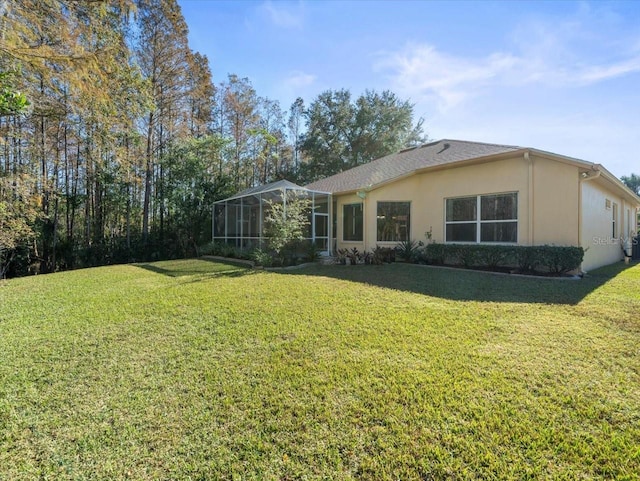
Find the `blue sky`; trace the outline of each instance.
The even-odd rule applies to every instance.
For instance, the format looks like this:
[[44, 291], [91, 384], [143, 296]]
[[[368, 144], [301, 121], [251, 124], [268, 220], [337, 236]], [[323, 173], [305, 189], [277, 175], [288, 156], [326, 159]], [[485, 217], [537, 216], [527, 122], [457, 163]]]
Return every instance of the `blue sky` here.
[[356, 96], [368, 89], [389, 89], [415, 104], [416, 116], [425, 118], [425, 130], [431, 140], [448, 138], [533, 147], [602, 164], [617, 176], [640, 172], [640, 1], [616, 2], [511, 2], [353, 1], [236, 1], [178, 0], [189, 27], [191, 48], [208, 56], [216, 84], [231, 72], [250, 79], [258, 94], [279, 101], [285, 111], [299, 95], [309, 104], [323, 90], [347, 88]]

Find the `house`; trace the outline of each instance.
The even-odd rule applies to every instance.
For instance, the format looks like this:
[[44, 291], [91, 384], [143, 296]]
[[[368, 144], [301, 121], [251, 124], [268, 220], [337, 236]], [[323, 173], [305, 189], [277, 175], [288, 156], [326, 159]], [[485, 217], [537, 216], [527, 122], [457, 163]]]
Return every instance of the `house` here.
[[[581, 246], [586, 250], [582, 268], [586, 271], [621, 260], [624, 249], [631, 253], [631, 240], [636, 228], [635, 220], [640, 208], [640, 198], [601, 165], [531, 148], [453, 140], [441, 140], [398, 152], [302, 187], [292, 185], [288, 187], [320, 200], [320, 210], [314, 205], [309, 240], [321, 239], [324, 250], [356, 247], [360, 251], [371, 250], [377, 246], [394, 246], [405, 240], [424, 240], [427, 235], [435, 242], [493, 244]], [[225, 228], [229, 229], [229, 218], [238, 226], [237, 207], [220, 208], [218, 203], [218, 223], [222, 222], [224, 209]], [[220, 228], [214, 229], [214, 239], [222, 240]]]

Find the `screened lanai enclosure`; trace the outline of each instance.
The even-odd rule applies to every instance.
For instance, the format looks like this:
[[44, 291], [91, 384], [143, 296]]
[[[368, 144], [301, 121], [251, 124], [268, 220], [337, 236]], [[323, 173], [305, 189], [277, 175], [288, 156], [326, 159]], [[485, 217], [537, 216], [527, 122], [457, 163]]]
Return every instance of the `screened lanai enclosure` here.
[[306, 240], [311, 243], [315, 243], [316, 247], [321, 254], [326, 255], [331, 254], [332, 224], [331, 214], [332, 208], [332, 201], [329, 193], [310, 190], [285, 180], [281, 180], [273, 183], [245, 190], [229, 198], [216, 202], [213, 207], [212, 230], [213, 241], [226, 243], [242, 249], [262, 248], [266, 246], [265, 219], [269, 208], [272, 203], [282, 203], [285, 211], [287, 199], [298, 198], [305, 198], [309, 200], [308, 226], [304, 235]]

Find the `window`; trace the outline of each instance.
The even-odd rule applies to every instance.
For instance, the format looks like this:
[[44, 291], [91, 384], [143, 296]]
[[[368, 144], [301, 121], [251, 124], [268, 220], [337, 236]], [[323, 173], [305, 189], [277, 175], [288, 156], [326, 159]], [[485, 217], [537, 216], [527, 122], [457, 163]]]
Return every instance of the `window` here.
[[410, 230], [410, 202], [377, 202], [377, 241], [382, 242], [399, 242], [409, 240]]
[[447, 241], [462, 242], [476, 242], [477, 238], [477, 208], [478, 200], [476, 196], [473, 197], [447, 199], [446, 204], [446, 237]]
[[343, 241], [363, 241], [363, 203], [357, 203], [355, 204], [349, 204], [343, 205]]
[[445, 238], [447, 242], [517, 243], [517, 193], [508, 193], [446, 199], [445, 226]]
[[615, 203], [613, 203], [612, 208], [612, 236], [614, 239], [618, 237], [617, 227], [618, 219], [618, 205]]

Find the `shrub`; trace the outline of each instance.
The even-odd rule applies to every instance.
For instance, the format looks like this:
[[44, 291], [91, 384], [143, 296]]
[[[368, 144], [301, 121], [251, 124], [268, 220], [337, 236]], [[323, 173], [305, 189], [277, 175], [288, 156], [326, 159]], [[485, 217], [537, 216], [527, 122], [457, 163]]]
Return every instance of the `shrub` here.
[[470, 267], [475, 265], [478, 259], [478, 246], [474, 245], [460, 245], [458, 246], [451, 246], [453, 251], [452, 257], [457, 258], [457, 263], [462, 265], [466, 268]]
[[544, 265], [551, 273], [562, 274], [579, 268], [584, 256], [584, 249], [581, 247], [568, 247], [550, 246], [546, 245], [537, 247], [537, 253], [540, 259], [540, 264]]
[[361, 254], [356, 247], [353, 247], [352, 249], [347, 252], [347, 257], [350, 261], [351, 266], [352, 265], [357, 265], [362, 258]]
[[301, 241], [304, 237], [304, 231], [310, 225], [308, 216], [311, 205], [310, 199], [299, 197], [292, 193], [288, 193], [285, 202], [277, 202], [265, 201], [268, 206], [268, 210], [264, 220], [266, 236], [267, 236], [269, 248], [275, 252], [276, 256], [285, 257], [287, 252], [296, 251], [296, 241]]
[[492, 268], [495, 268], [505, 264], [513, 255], [513, 249], [510, 247], [494, 245], [480, 245], [476, 246], [477, 258], [478, 264]]
[[431, 264], [436, 264], [440, 265], [445, 263], [445, 244], [431, 243], [432, 244], [427, 244], [424, 250], [424, 253], [426, 261]]
[[584, 249], [580, 247], [554, 246], [526, 246], [443, 244], [432, 243], [425, 246], [424, 255], [427, 261], [432, 264], [452, 264], [467, 267], [477, 266], [483, 268], [495, 269], [500, 266], [517, 266], [520, 272], [539, 272], [539, 267], [543, 267], [546, 272], [560, 275], [579, 268], [584, 256]]
[[315, 242], [307, 242], [306, 245], [305, 260], [309, 262], [315, 262], [319, 260], [320, 256], [320, 250]]
[[198, 247], [198, 251], [200, 255], [218, 255], [219, 247], [220, 243], [216, 242], [211, 241], [213, 242], [208, 242], [208, 243]]
[[395, 248], [395, 250], [398, 256], [407, 262], [416, 262], [419, 257], [421, 248], [417, 241], [411, 240], [407, 240], [399, 243]]
[[252, 251], [250, 257], [255, 263], [257, 265], [265, 267], [272, 267], [274, 263], [273, 256], [268, 252], [259, 248]]
[[395, 262], [395, 256], [396, 252], [394, 249], [386, 247], [376, 246], [372, 252], [372, 264], [379, 265], [386, 263], [390, 263]]
[[522, 272], [534, 272], [540, 263], [540, 257], [538, 251], [537, 246], [514, 246], [511, 248], [512, 256], [521, 273]]

